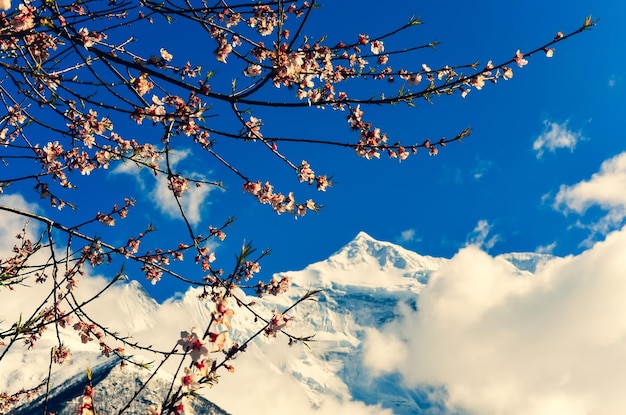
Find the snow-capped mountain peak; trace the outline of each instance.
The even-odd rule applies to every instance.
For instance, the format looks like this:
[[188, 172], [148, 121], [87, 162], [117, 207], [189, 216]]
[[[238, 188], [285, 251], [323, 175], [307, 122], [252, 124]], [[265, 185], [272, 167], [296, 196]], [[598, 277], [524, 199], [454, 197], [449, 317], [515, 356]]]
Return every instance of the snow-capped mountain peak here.
[[381, 288], [392, 290], [406, 289], [408, 286], [417, 287], [426, 282], [428, 275], [445, 263], [446, 259], [423, 256], [395, 244], [376, 240], [364, 232], [360, 232], [352, 241], [325, 260], [312, 264], [299, 273], [292, 273], [294, 283], [302, 286], [327, 287], [358, 287]]

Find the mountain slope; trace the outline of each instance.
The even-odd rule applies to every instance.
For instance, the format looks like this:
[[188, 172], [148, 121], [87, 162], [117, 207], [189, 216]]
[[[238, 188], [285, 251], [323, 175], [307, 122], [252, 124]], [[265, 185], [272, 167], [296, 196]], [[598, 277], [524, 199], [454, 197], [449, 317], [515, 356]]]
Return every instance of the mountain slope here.
[[[288, 295], [258, 299], [240, 291], [236, 293], [242, 302], [256, 301], [255, 310], [261, 315], [270, 317], [275, 309], [284, 310], [311, 288], [322, 288], [315, 301], [305, 301], [289, 314], [294, 318], [288, 331], [297, 336], [315, 335], [309, 349], [300, 346], [288, 347], [284, 338], [271, 339], [261, 336], [233, 363], [237, 368], [237, 375], [223, 375], [217, 387], [200, 391], [207, 399], [234, 414], [242, 414], [254, 409], [255, 414], [274, 414], [281, 405], [304, 414], [319, 408], [321, 413], [334, 411], [356, 414], [450, 414], [441, 400], [446, 391], [430, 386], [414, 389], [406, 388], [398, 375], [373, 376], [364, 365], [363, 342], [370, 330], [378, 329], [399, 315], [401, 307], [418, 308], [420, 292], [432, 275], [450, 260], [420, 255], [388, 242], [377, 241], [361, 231], [356, 238], [327, 259], [310, 265], [301, 271], [284, 272], [294, 281]], [[202, 289], [192, 288], [179, 297], [159, 305], [134, 281], [107, 292], [101, 301], [90, 305], [88, 313], [119, 333], [132, 333], [136, 340], [163, 350], [171, 350], [181, 331], [204, 326], [211, 319], [212, 304], [198, 300]], [[121, 388], [131, 393], [136, 388], [123, 385], [137, 385], [147, 374], [128, 367], [123, 371], [113, 367], [116, 363], [99, 358], [97, 343], [82, 344], [71, 330], [60, 334], [75, 356], [65, 368], [53, 371], [53, 385], [61, 385], [53, 391], [54, 402], [61, 402], [72, 396], [77, 399], [83, 393], [85, 365], [91, 365], [98, 377], [95, 393], [114, 393], [121, 402], [132, 395], [116, 392]], [[54, 339], [42, 339], [37, 351], [11, 350], [9, 362], [41, 360], [26, 377], [20, 364], [7, 364], [7, 358], [0, 363], [0, 390], [12, 390], [46, 376], [49, 350], [55, 343]], [[236, 308], [229, 335], [233, 341], [242, 342], [264, 325], [240, 308]], [[543, 255], [515, 253], [499, 256], [521, 273], [529, 273], [552, 257]], [[141, 399], [145, 404], [163, 394], [163, 384], [169, 384], [165, 375]], [[201, 401], [203, 413], [223, 414], [207, 401]], [[38, 408], [37, 400], [22, 408]], [[166, 366], [165, 370], [173, 373], [176, 366]], [[161, 358], [147, 356], [144, 361]], [[16, 414], [29, 413], [24, 409]]]
[[[132, 366], [120, 367], [118, 359], [109, 359], [92, 369], [92, 385], [95, 391], [94, 398], [94, 405], [99, 414], [114, 414], [119, 412], [131, 399], [136, 391], [147, 381], [149, 374], [145, 371]], [[43, 396], [15, 409], [11, 413], [15, 415], [28, 415], [38, 413], [43, 413], [44, 405], [48, 412], [58, 415], [75, 415], [81, 403], [81, 398], [84, 388], [88, 384], [85, 370], [84, 371], [69, 379], [52, 390], [46, 403]], [[144, 389], [124, 413], [130, 415], [142, 415], [147, 413], [148, 407], [155, 402], [161, 401], [167, 393], [170, 383], [165, 376], [158, 376], [147, 384], [150, 386]], [[220, 408], [202, 397], [195, 397], [190, 404], [196, 414], [211, 415], [230, 415]]]

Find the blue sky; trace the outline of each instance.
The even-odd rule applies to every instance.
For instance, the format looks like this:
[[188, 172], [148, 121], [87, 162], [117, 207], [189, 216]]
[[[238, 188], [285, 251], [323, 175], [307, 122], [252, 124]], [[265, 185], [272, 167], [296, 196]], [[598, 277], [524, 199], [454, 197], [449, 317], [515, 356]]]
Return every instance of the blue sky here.
[[[431, 2], [396, 2], [391, 10], [382, 10], [378, 3], [325, 2], [310, 21], [307, 33], [312, 39], [327, 34], [328, 44], [352, 40], [362, 32], [374, 38], [418, 15], [423, 24], [385, 42], [387, 51], [438, 40], [439, 48], [391, 58], [406, 67], [457, 65], [479, 60], [482, 66], [491, 59], [496, 63], [511, 59], [517, 50], [527, 51], [550, 41], [559, 30], [565, 33], [578, 29], [588, 14], [600, 19], [598, 26], [557, 45], [553, 59], [534, 55], [523, 69], [514, 68], [514, 79], [473, 91], [465, 98], [455, 95], [417, 103], [416, 109], [402, 105], [367, 108], [366, 117], [389, 135], [390, 142], [419, 143], [428, 138], [452, 137], [469, 125], [473, 134], [462, 143], [453, 143], [431, 158], [423, 151], [401, 163], [392, 159], [368, 160], [357, 157], [352, 150], [305, 144], [281, 144], [281, 150], [294, 162], [309, 161], [316, 173], [333, 176], [334, 186], [320, 194], [297, 182], [296, 175], [257, 143], [233, 143], [218, 137], [218, 149], [254, 180], [271, 181], [282, 192], [293, 191], [300, 200], [311, 197], [325, 206], [318, 215], [310, 214], [296, 220], [290, 215], [279, 216], [241, 191], [241, 179], [191, 148], [179, 153], [181, 171], [224, 182], [226, 191], [205, 187], [186, 203], [199, 229], [220, 225], [230, 216], [237, 217], [217, 253], [227, 270], [233, 253], [247, 240], [260, 250], [270, 247], [273, 253], [262, 262], [262, 278], [269, 279], [273, 272], [301, 269], [311, 263], [328, 257], [361, 231], [424, 254], [450, 257], [479, 231], [488, 231], [488, 252], [539, 251], [565, 255], [579, 252], [606, 232], [596, 230], [606, 211], [593, 206], [587, 211], [572, 212], [566, 203], [555, 204], [561, 186], [572, 186], [591, 177], [604, 161], [625, 151], [620, 125], [626, 81], [623, 71], [625, 30], [619, 18], [626, 12], [624, 4], [608, 1], [583, 4], [563, 1], [545, 2], [516, 2], [490, 7], [440, 7]], [[151, 223], [160, 230], [151, 243], [183, 237], [181, 220], [169, 216], [167, 198], [149, 173], [127, 175], [123, 166], [108, 172], [94, 172], [87, 180], [75, 179], [87, 189], [98, 179], [98, 204], [91, 205], [93, 192], [71, 194], [86, 218], [126, 197], [137, 197], [138, 205], [124, 225], [126, 230], [141, 230]], [[349, 129], [343, 112], [313, 108], [289, 110], [252, 108], [254, 115], [264, 120], [263, 133], [354, 142], [359, 138]], [[137, 33], [137, 39], [163, 47], [182, 59], [189, 53], [188, 34], [177, 29], [174, 35], [166, 31]], [[148, 289], [159, 301], [185, 289], [184, 285], [165, 283]], [[369, 98], [387, 86], [370, 80], [355, 86], [354, 94]], [[226, 80], [239, 75], [228, 65], [212, 63], [217, 79]], [[222, 127], [233, 120], [219, 117], [208, 120]], [[122, 245], [128, 237], [114, 229], [112, 234]], [[142, 130], [128, 125], [128, 137], [139, 136]], [[269, 93], [290, 97], [292, 93], [284, 90]], [[98, 228], [105, 236], [110, 230]], [[130, 276], [143, 280], [140, 274]]]
[[[316, 15], [320, 25], [311, 28], [317, 33], [327, 33], [331, 39], [349, 39], [353, 33], [377, 34], [415, 14], [426, 23], [408, 32], [409, 42], [441, 41], [438, 51], [426, 51], [409, 58], [416, 66], [463, 63], [474, 60], [498, 62], [511, 57], [517, 49], [528, 50], [549, 41], [557, 31], [567, 32], [577, 28], [588, 14], [601, 18], [597, 27], [558, 45], [553, 59], [535, 56], [526, 67], [515, 71], [514, 79], [471, 92], [464, 100], [459, 95], [434, 100], [433, 106], [419, 101], [416, 108], [395, 107], [370, 109], [368, 115], [391, 137], [389, 141], [420, 142], [428, 137], [452, 136], [469, 125], [474, 131], [463, 143], [450, 145], [433, 158], [422, 153], [401, 163], [385, 159], [369, 161], [355, 157], [351, 151], [309, 146], [289, 149], [293, 160], [306, 159], [317, 172], [332, 175], [336, 183], [327, 193], [313, 196], [326, 207], [319, 213], [295, 220], [289, 216], [275, 217], [267, 206], [258, 206], [236, 187], [213, 198], [206, 217], [217, 218], [230, 212], [229, 200], [236, 200], [238, 209], [231, 239], [237, 242], [244, 236], [261, 248], [269, 246], [274, 253], [263, 262], [265, 272], [297, 269], [328, 256], [362, 230], [379, 239], [393, 241], [420, 253], [450, 257], [463, 245], [480, 221], [488, 222], [491, 236], [498, 236], [490, 253], [545, 250], [561, 256], [582, 251], [591, 231], [575, 224], [593, 225], [605, 212], [592, 208], [584, 215], [564, 212], [553, 205], [561, 185], [573, 185], [595, 174], [603, 161], [625, 150], [619, 124], [623, 114], [622, 100], [624, 96], [623, 47], [624, 30], [618, 18], [626, 6], [612, 2], [579, 3], [561, 2], [525, 2], [478, 8], [450, 7], [445, 10], [422, 2], [400, 2], [381, 19], [379, 6], [367, 7], [365, 2], [356, 10], [343, 2], [327, 3]], [[355, 138], [345, 124], [343, 114], [313, 111], [286, 113], [284, 129], [316, 136], [347, 140]], [[569, 147], [550, 149], [546, 140], [569, 137]], [[285, 172], [276, 162], [265, 167], [275, 177]], [[297, 196], [307, 191], [289, 182]], [[544, 149], [532, 149], [537, 140], [545, 141]], [[376, 91], [376, 83], [367, 86]]]

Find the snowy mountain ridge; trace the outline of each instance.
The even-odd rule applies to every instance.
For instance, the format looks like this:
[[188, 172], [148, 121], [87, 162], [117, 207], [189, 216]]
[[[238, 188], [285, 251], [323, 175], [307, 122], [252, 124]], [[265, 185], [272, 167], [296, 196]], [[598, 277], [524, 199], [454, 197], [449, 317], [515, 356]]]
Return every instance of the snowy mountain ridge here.
[[437, 269], [446, 261], [446, 259], [423, 256], [392, 243], [375, 240], [364, 232], [360, 232], [353, 240], [326, 260], [309, 265], [304, 271], [288, 273], [294, 276], [294, 282], [300, 286], [310, 285], [323, 288], [352, 287], [359, 287], [371, 289], [378, 288], [389, 290], [402, 290], [410, 287], [417, 288], [421, 285], [420, 278]]
[[[284, 339], [259, 338], [234, 363], [237, 368], [237, 375], [224, 375], [215, 389], [202, 389], [203, 396], [233, 414], [243, 413], [243, 402], [237, 402], [236, 391], [249, 384], [258, 389], [259, 401], [255, 407], [258, 414], [273, 413], [273, 407], [263, 400], [286, 379], [296, 395], [302, 394], [313, 408], [330, 408], [330, 402], [357, 407], [365, 413], [414, 414], [442, 414], [447, 412], [431, 399], [433, 390], [406, 389], [398, 376], [386, 375], [375, 379], [363, 363], [363, 341], [370, 329], [377, 329], [398, 316], [400, 304], [416, 309], [419, 293], [435, 272], [447, 263], [448, 259], [423, 256], [391, 243], [377, 241], [362, 231], [349, 243], [327, 259], [310, 265], [302, 270], [281, 273], [292, 277], [293, 285], [287, 296], [267, 297], [260, 301], [241, 292], [237, 294], [247, 301], [257, 300], [255, 311], [269, 317], [274, 309], [285, 309], [310, 288], [323, 288], [316, 301], [303, 302], [293, 313], [294, 321], [288, 331], [299, 337], [316, 334], [310, 350], [304, 347], [287, 347]], [[137, 282], [131, 281], [105, 294], [106, 310], [94, 306], [86, 310], [120, 333], [131, 333], [138, 339], [163, 350], [169, 350], [178, 338], [180, 331], [203, 326], [211, 319], [211, 303], [197, 301], [202, 289], [192, 287], [180, 298], [160, 304], [153, 300]], [[85, 372], [85, 363], [108, 371], [101, 381], [107, 388], [122, 387], [124, 382], [139, 382], [140, 375], [132, 371], [122, 375], [99, 356], [97, 344], [81, 344], [72, 331], [60, 334], [75, 355], [72, 363], [52, 376], [56, 383], [69, 388], [73, 378]], [[22, 354], [19, 348], [9, 352], [11, 361], [38, 360], [41, 372], [22, 377], [20, 363], [8, 368], [5, 361], [0, 362], [0, 391], [11, 390], [28, 383], [28, 379], [46, 377], [49, 351], [55, 341], [41, 339], [40, 354], [32, 351]], [[242, 342], [263, 326], [248, 313], [236, 310], [229, 336], [234, 341]], [[546, 255], [516, 253], [498, 256], [522, 272], [530, 272], [552, 258]], [[254, 376], [262, 376], [266, 379], [261, 385]], [[159, 392], [153, 389], [151, 396], [156, 397]], [[23, 409], [15, 415], [29, 413]], [[56, 394], [63, 394], [63, 387]]]

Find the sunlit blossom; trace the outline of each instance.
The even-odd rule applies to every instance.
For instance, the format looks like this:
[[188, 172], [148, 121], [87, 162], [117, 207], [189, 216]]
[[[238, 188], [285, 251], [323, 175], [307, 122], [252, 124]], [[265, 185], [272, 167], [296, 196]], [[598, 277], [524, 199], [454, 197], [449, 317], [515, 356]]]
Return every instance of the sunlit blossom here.
[[253, 138], [262, 138], [262, 135], [260, 131], [260, 127], [262, 126], [262, 120], [253, 116], [250, 116], [249, 121], [245, 124], [248, 129], [248, 137]]
[[504, 80], [508, 80], [512, 78], [513, 77], [513, 73], [512, 68], [508, 67], [503, 67], [503, 74], [502, 76]]
[[279, 310], [273, 310], [273, 316], [268, 323], [264, 330], [264, 334], [269, 337], [275, 337], [282, 329], [286, 328], [289, 323], [292, 319], [285, 317]]
[[244, 71], [244, 75], [246, 76], [253, 77], [261, 75], [262, 71], [262, 67], [260, 65], [256, 64], [250, 64]]
[[514, 59], [517, 64], [520, 68], [528, 64], [528, 62], [525, 58], [524, 60], [524, 55], [519, 51], [521, 50], [517, 50], [516, 54]]
[[477, 90], [481, 90], [483, 87], [485, 83], [485, 77], [482, 75], [476, 75], [478, 76], [474, 76], [471, 81], [471, 85], [475, 87]]
[[375, 55], [377, 55], [381, 53], [385, 50], [383, 42], [379, 40], [375, 40], [370, 44], [371, 52]]
[[182, 346], [185, 351], [188, 352], [193, 361], [198, 361], [209, 353], [209, 349], [205, 346], [204, 342], [193, 328], [191, 332], [185, 331], [181, 332], [181, 339], [176, 343]]
[[186, 392], [191, 392], [196, 390], [201, 386], [198, 382], [199, 378], [198, 373], [194, 372], [191, 368], [185, 366], [184, 370], [185, 374], [181, 378], [181, 385]]
[[212, 344], [211, 352], [215, 352], [224, 350], [224, 349], [227, 336], [227, 332], [223, 331], [219, 333], [215, 333], [213, 332], [209, 333], [209, 339]]
[[160, 55], [163, 60], [168, 62], [172, 60], [173, 56], [166, 50], [163, 48], [161, 48], [160, 51]]

